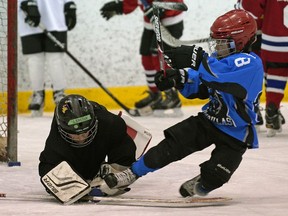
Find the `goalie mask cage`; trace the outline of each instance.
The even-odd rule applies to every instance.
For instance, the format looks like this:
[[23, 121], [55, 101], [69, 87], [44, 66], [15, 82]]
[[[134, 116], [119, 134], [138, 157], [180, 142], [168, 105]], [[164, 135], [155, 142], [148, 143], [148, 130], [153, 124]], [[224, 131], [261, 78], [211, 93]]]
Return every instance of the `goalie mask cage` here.
[[17, 0], [0, 0], [0, 161], [10, 162], [17, 161]]

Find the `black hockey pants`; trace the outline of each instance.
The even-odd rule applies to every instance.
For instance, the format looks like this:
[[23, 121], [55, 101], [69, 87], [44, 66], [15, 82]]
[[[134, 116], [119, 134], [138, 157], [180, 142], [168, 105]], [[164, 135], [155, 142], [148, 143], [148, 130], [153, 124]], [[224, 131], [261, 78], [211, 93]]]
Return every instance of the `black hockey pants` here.
[[[198, 116], [192, 116], [187, 119], [180, 122], [164, 131], [165, 137], [158, 145], [152, 148], [145, 154], [144, 161], [146, 165], [151, 168], [161, 168], [172, 162], [183, 159], [185, 157], [193, 153], [205, 149], [215, 143], [215, 147], [211, 154], [210, 159], [200, 165], [201, 169], [201, 181], [207, 190], [213, 190], [221, 186], [228, 181], [234, 172], [238, 167], [242, 160], [242, 156], [245, 152], [247, 148], [246, 144], [220, 131], [207, 120], [201, 112]], [[195, 173], [192, 177], [196, 176], [199, 173]]]

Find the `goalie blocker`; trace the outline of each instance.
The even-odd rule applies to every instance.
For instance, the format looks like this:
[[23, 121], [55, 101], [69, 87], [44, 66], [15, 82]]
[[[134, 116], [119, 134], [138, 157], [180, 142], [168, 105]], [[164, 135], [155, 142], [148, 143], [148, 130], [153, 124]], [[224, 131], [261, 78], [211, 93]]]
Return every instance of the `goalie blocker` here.
[[117, 173], [124, 170], [128, 168], [117, 164], [112, 164], [102, 163], [100, 170], [94, 179], [89, 183], [74, 171], [70, 165], [65, 161], [63, 161], [49, 172], [41, 178], [41, 182], [49, 193], [53, 195], [60, 202], [65, 205], [69, 205], [79, 200], [83, 197], [87, 195], [92, 196], [118, 196], [131, 190], [126, 187], [114, 189], [110, 189], [103, 179], [107, 174], [112, 173]]
[[76, 173], [66, 161], [63, 161], [53, 169], [41, 178], [41, 182], [49, 192], [51, 194], [59, 201], [63, 204], [68, 205], [73, 203], [78, 200], [85, 195], [90, 192], [91, 188], [89, 183]]

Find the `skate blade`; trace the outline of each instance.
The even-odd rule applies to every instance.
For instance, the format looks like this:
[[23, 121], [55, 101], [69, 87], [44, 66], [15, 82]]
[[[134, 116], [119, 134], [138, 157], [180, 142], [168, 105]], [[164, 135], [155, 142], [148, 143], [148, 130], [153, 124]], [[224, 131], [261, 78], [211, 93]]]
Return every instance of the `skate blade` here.
[[281, 133], [282, 131], [282, 127], [279, 127], [281, 128], [277, 130], [268, 128], [267, 131], [267, 137], [272, 137], [276, 136], [277, 133]]
[[268, 129], [267, 132], [267, 137], [274, 137], [276, 134], [276, 130], [272, 129]]
[[153, 116], [158, 117], [182, 117], [184, 115], [181, 109], [182, 108], [173, 108], [175, 109], [159, 110], [154, 110], [153, 115]]
[[31, 110], [31, 117], [35, 118], [40, 117], [44, 116], [43, 115], [43, 109], [39, 109], [41, 110]]
[[139, 108], [138, 107], [138, 111], [140, 115], [141, 116], [148, 116], [153, 114], [153, 110], [152, 110], [151, 106], [145, 106], [147, 107]]

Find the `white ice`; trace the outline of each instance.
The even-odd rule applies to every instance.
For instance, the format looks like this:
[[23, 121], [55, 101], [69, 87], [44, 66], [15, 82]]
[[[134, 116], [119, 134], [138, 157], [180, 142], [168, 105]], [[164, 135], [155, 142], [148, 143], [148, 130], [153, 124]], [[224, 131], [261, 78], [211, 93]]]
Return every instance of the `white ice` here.
[[[77, 216], [81, 215], [88, 216], [130, 216], [155, 215], [180, 216], [187, 215], [200, 216], [219, 215], [224, 216], [228, 215], [279, 216], [288, 216], [288, 123], [283, 126], [283, 132], [272, 138], [266, 138], [265, 129], [263, 125], [259, 134], [260, 148], [255, 150], [248, 150], [244, 156], [242, 163], [229, 182], [219, 189], [211, 192], [209, 196], [222, 196], [234, 198], [230, 205], [193, 208], [166, 208], [144, 207], [112, 206], [106, 206], [94, 204], [77, 204], [69, 206], [63, 206], [56, 201], [49, 202], [41, 201], [25, 201], [0, 199], [0, 216], [12, 216], [17, 215], [28, 216]], [[52, 113], [47, 113], [41, 118], [32, 118], [26, 115], [20, 115], [18, 119], [19, 134], [18, 139], [18, 159], [23, 164], [19, 167], [9, 167], [4, 163], [0, 163], [0, 193], [6, 193], [7, 197], [26, 194], [35, 195], [47, 195], [39, 180], [37, 167], [39, 154], [44, 149], [44, 143], [49, 131], [52, 117]], [[180, 161], [173, 163], [162, 169], [141, 178], [131, 186], [129, 195], [153, 197], [172, 198], [179, 197], [178, 190], [180, 184], [184, 181], [195, 176], [199, 173], [199, 164], [210, 157], [211, 147], [201, 152], [191, 155]], [[199, 111], [200, 106], [182, 108], [185, 114], [183, 118], [164, 118], [140, 117], [135, 120], [150, 129], [153, 135], [151, 146], [156, 145], [163, 137], [162, 130]], [[288, 104], [284, 104], [281, 110], [288, 121]]]

